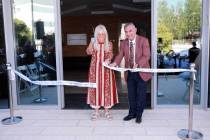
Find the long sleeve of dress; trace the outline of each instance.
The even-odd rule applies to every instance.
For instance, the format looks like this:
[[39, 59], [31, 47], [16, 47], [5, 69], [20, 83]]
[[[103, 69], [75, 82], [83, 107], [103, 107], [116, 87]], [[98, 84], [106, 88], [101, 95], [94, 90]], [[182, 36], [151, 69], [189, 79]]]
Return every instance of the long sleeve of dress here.
[[86, 52], [88, 55], [92, 55], [93, 53], [93, 49], [94, 51], [93, 47], [93, 43], [91, 42], [90, 42], [86, 50]]

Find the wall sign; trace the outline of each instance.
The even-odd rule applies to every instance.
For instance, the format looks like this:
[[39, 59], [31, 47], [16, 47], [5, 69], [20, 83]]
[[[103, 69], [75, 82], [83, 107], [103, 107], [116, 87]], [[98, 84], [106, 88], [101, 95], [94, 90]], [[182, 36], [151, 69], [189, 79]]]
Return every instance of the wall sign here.
[[67, 34], [67, 45], [87, 45], [87, 34]]

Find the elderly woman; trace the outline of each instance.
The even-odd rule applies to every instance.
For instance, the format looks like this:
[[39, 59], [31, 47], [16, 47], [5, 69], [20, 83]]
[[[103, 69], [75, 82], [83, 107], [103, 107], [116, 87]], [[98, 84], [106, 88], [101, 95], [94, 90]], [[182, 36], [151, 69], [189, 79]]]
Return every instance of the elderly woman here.
[[92, 57], [90, 65], [89, 74], [89, 82], [93, 82], [97, 84], [97, 88], [96, 89], [92, 88], [88, 88], [87, 103], [88, 104], [95, 110], [91, 115], [91, 119], [94, 120], [98, 119], [99, 115], [99, 111], [100, 107], [104, 107], [104, 116], [109, 120], [113, 119], [109, 111], [109, 110], [114, 104], [118, 103], [118, 98], [116, 86], [115, 76], [113, 71], [103, 66], [103, 62], [108, 63], [110, 62], [113, 56], [113, 47], [111, 42], [109, 42], [108, 35], [107, 31], [104, 25], [98, 25], [95, 29], [94, 38], [90, 43], [86, 51], [88, 55], [91, 55]]

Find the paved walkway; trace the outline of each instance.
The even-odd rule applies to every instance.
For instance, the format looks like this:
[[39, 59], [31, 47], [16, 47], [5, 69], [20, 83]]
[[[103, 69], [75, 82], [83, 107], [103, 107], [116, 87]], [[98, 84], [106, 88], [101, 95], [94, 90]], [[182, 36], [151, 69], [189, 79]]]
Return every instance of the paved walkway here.
[[[109, 121], [103, 118], [96, 121], [92, 121], [88, 118], [92, 110], [19, 110], [15, 111], [15, 115], [19, 115], [24, 118], [22, 122], [18, 124], [8, 126], [0, 124], [0, 140], [180, 140], [177, 136], [177, 131], [187, 127], [187, 123], [188, 109], [173, 109], [165, 109], [145, 110], [143, 117], [143, 122], [140, 124], [136, 124], [134, 120], [127, 122], [122, 121], [122, 118], [127, 114], [127, 110], [113, 110], [112, 113], [114, 117], [112, 121]], [[204, 134], [204, 140], [210, 140], [210, 110], [207, 111], [199, 109], [195, 109], [194, 112], [194, 129], [199, 131]], [[0, 120], [8, 116], [9, 110], [0, 110]]]

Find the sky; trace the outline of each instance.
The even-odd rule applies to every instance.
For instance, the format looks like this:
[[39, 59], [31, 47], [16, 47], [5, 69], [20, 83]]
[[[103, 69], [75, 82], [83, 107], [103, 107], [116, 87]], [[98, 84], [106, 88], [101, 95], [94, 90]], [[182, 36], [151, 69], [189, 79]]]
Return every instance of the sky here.
[[176, 7], [177, 3], [181, 1], [181, 2], [185, 3], [186, 0], [166, 0], [169, 6], [171, 7], [172, 6]]

